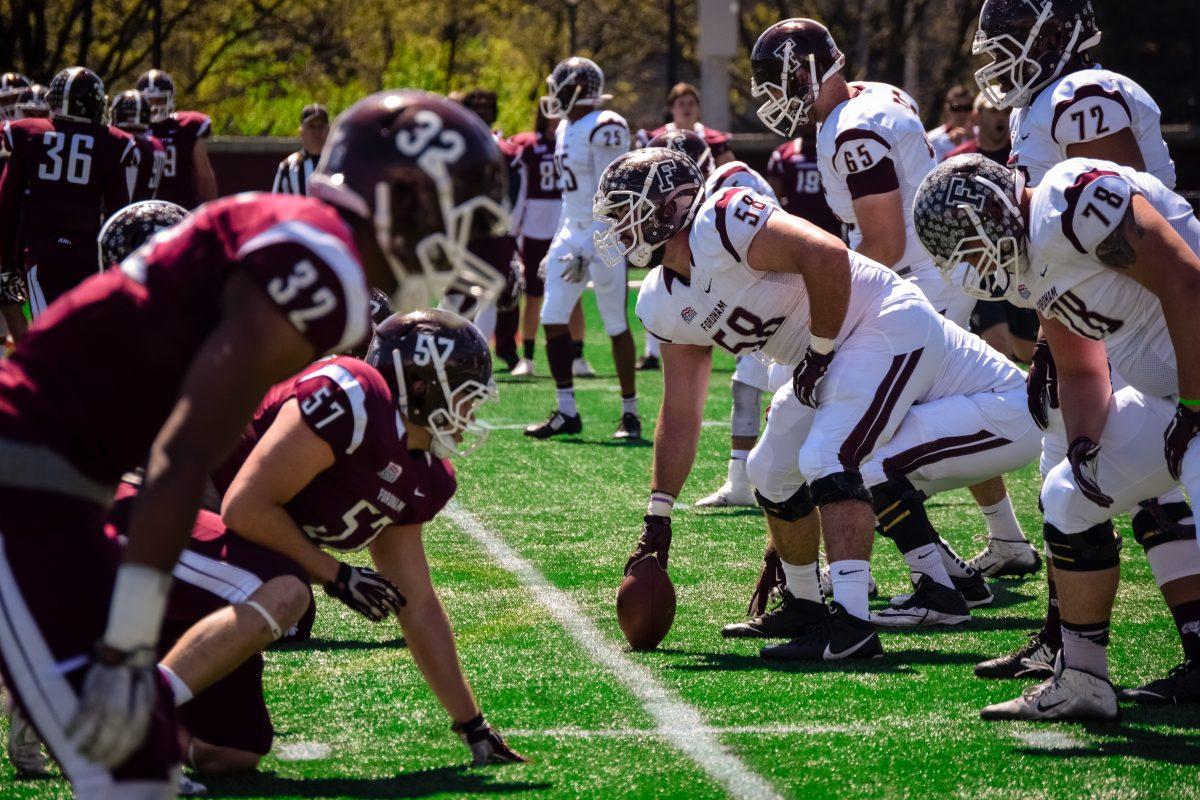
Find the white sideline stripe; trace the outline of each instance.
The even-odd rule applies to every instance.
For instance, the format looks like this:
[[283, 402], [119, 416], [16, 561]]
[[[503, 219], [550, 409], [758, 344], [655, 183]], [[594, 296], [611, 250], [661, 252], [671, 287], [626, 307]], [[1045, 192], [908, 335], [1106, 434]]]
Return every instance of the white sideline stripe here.
[[[713, 735], [735, 735], [739, 734], [762, 735], [809, 735], [871, 733], [875, 728], [843, 725], [832, 725], [813, 724], [809, 725], [773, 725], [751, 726], [705, 726], [695, 730]], [[533, 729], [504, 730], [504, 736], [511, 737], [582, 738], [631, 738], [654, 737], [665, 735], [664, 729], [642, 729], [630, 728], [598, 729], [594, 730], [570, 728], [537, 730]], [[676, 732], [680, 734], [693, 734], [694, 730]]]
[[632, 661], [587, 618], [569, 594], [550, 583], [540, 571], [471, 513], [452, 500], [446, 508], [447, 517], [481, 546], [496, 563], [515, 576], [555, 621], [562, 626], [592, 659], [611, 673], [637, 698], [656, 723], [656, 732], [689, 757], [734, 796], [740, 798], [780, 798], [775, 789], [720, 744], [696, 708], [686, 703], [658, 681], [651, 670]]

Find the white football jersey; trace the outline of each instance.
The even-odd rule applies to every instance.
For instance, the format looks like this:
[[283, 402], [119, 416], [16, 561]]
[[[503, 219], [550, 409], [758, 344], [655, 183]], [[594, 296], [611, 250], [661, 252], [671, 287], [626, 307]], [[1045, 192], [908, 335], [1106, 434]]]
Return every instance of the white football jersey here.
[[558, 125], [555, 154], [555, 168], [562, 199], [558, 237], [562, 236], [562, 228], [571, 227], [570, 238], [577, 241], [584, 252], [593, 253], [592, 232], [604, 226], [593, 219], [593, 201], [602, 172], [615, 159], [630, 149], [630, 134], [627, 123], [621, 115], [609, 110], [595, 110], [573, 122], [562, 120]]
[[1029, 268], [1017, 285], [1017, 302], [1058, 320], [1080, 335], [1105, 342], [1113, 368], [1131, 385], [1148, 395], [1165, 397], [1178, 393], [1176, 358], [1158, 298], [1119, 270], [1104, 265], [1096, 256], [1097, 248], [1123, 220], [1134, 194], [1141, 194], [1172, 225], [1194, 252], [1200, 253], [1200, 226], [1189, 204], [1152, 175], [1102, 160], [1074, 158], [1052, 167], [1034, 192], [1030, 202]]
[[[732, 188], [707, 198], [698, 212], [689, 235], [692, 259], [691, 279], [687, 284], [666, 267], [653, 268], [641, 285], [635, 311], [647, 331], [663, 342], [720, 347], [738, 356], [760, 352], [775, 362], [794, 366], [800, 362], [810, 339], [809, 299], [803, 278], [799, 274], [758, 271], [747, 266], [747, 255], [753, 238], [777, 208], [768, 199], [743, 188]], [[887, 269], [851, 251], [850, 256], [852, 288], [847, 316], [836, 340], [840, 345], [864, 319], [878, 317], [880, 309], [894, 302], [908, 302], [922, 298], [919, 291]]]
[[722, 189], [736, 187], [748, 188], [758, 194], [769, 198], [774, 205], [779, 206], [779, 202], [773, 190], [763, 176], [743, 162], [739, 161], [732, 161], [716, 168], [706, 181], [705, 186], [705, 196], [711, 196]]
[[1141, 151], [1146, 170], [1171, 190], [1176, 185], [1175, 167], [1160, 129], [1160, 110], [1149, 94], [1136, 83], [1123, 75], [1096, 66], [1066, 75], [1042, 90], [1028, 107], [1013, 110], [1010, 117], [1012, 145], [1009, 164], [1022, 170], [1030, 187], [1039, 185], [1050, 168], [1068, 159], [1067, 146], [1107, 136], [1127, 128], [1132, 130]]

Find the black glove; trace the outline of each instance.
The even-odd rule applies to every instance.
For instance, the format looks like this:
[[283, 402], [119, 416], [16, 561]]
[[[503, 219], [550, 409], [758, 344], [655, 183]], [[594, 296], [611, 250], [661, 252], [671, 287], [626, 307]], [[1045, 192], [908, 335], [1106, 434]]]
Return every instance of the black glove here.
[[388, 579], [371, 569], [363, 567], [354, 567], [340, 562], [337, 578], [323, 586], [328, 595], [342, 602], [357, 612], [376, 622], [383, 620], [391, 613], [399, 613], [406, 601], [399, 591]]
[[1186, 406], [1181, 403], [1177, 405], [1175, 416], [1164, 434], [1164, 451], [1169, 471], [1172, 477], [1176, 480], [1180, 479], [1182, 461], [1189, 445], [1192, 440], [1200, 430], [1200, 409]]
[[1029, 411], [1035, 422], [1042, 431], [1049, 427], [1049, 410], [1059, 408], [1056, 366], [1046, 339], [1038, 339], [1035, 345], [1027, 378], [1027, 402]]
[[503, 739], [486, 721], [482, 713], [466, 723], [455, 723], [452, 728], [472, 752], [472, 766], [480, 766], [499, 763], [528, 762], [526, 758], [510, 748]]
[[18, 273], [13, 271], [1, 271], [0, 276], [0, 305], [22, 305], [26, 299], [23, 277]]
[[762, 615], [765, 611], [772, 594], [785, 585], [785, 577], [782, 567], [782, 562], [777, 552], [773, 546], [768, 546], [763, 557], [764, 565], [748, 606], [747, 615], [752, 618]]
[[1096, 462], [1101, 448], [1099, 444], [1084, 436], [1079, 436], [1070, 444], [1067, 457], [1077, 484], [1085, 497], [1103, 508], [1109, 508], [1114, 501], [1099, 488], [1096, 467]]
[[634, 564], [648, 555], [654, 555], [661, 567], [666, 570], [668, 562], [668, 553], [671, 540], [671, 521], [669, 517], [654, 515], [645, 515], [642, 535], [634, 551], [628, 559], [624, 569], [627, 576], [631, 568]]
[[833, 351], [823, 354], [818, 353], [809, 346], [800, 364], [793, 371], [792, 385], [795, 395], [802, 404], [811, 408], [817, 408], [815, 393], [818, 385], [824, 379], [834, 355]]

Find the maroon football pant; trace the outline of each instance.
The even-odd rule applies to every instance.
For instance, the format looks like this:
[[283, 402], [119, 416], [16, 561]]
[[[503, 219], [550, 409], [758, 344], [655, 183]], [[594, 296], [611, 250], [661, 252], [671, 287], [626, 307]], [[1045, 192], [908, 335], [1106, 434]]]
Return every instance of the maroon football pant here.
[[73, 716], [92, 649], [104, 632], [116, 571], [121, 559], [121, 544], [104, 534], [105, 511], [97, 505], [55, 493], [0, 487], [0, 662], [5, 683], [46, 744], [79, 798], [172, 798], [180, 756], [171, 691], [164, 680], [159, 681], [158, 700], [144, 743], [124, 764], [111, 771], [83, 757], [68, 740], [65, 728]]
[[98, 251], [95, 239], [72, 234], [32, 243], [24, 249], [24, 260], [29, 303], [32, 314], [35, 320], [56, 299], [98, 272]]
[[522, 253], [523, 271], [525, 283], [525, 296], [540, 298], [544, 296], [544, 280], [538, 277], [538, 273], [541, 262], [547, 254], [552, 240], [522, 238], [520, 242]]

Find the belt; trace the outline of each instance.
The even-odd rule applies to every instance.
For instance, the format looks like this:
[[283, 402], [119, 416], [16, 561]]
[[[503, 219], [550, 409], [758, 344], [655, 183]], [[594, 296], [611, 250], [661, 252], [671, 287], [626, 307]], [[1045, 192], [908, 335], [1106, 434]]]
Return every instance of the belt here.
[[48, 447], [0, 438], [0, 486], [11, 488], [53, 492], [96, 504], [104, 508], [111, 507], [116, 487], [99, 481], [84, 474], [66, 458]]

